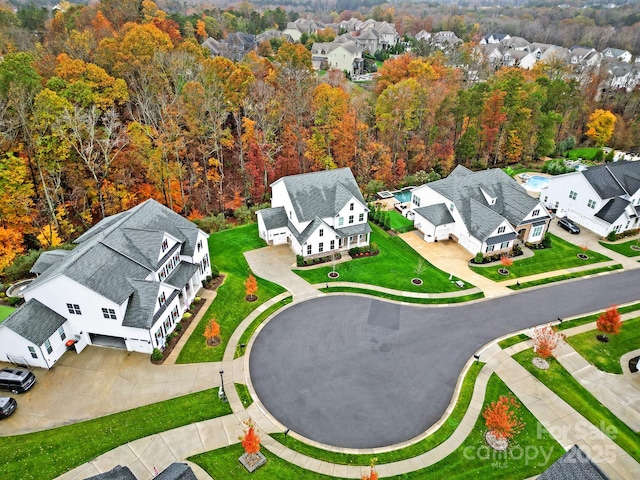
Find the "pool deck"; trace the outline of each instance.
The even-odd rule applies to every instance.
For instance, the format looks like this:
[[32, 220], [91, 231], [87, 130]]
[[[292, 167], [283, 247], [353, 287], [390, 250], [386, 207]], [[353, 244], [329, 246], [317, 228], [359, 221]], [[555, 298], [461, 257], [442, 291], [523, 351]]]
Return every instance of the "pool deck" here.
[[[536, 172], [524, 172], [519, 174], [518, 174], [513, 177], [516, 181], [516, 182], [524, 187], [527, 182], [521, 178], [521, 175], [525, 175], [530, 177], [537, 176], [551, 179], [552, 175], [544, 173]], [[525, 189], [529, 195], [535, 198], [539, 198], [541, 191], [537, 191], [529, 190], [525, 188]]]

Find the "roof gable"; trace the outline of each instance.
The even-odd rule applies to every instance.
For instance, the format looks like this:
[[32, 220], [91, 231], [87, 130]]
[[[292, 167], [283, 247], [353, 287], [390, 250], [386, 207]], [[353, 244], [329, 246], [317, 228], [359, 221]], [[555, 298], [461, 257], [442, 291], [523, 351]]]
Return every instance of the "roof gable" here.
[[640, 162], [635, 162], [621, 161], [611, 164], [600, 165], [588, 168], [581, 173], [583, 175], [602, 199], [607, 199], [627, 194], [630, 196], [637, 192], [640, 187]]
[[66, 322], [65, 318], [35, 299], [31, 299], [22, 306], [13, 312], [1, 325], [8, 328], [39, 347]]

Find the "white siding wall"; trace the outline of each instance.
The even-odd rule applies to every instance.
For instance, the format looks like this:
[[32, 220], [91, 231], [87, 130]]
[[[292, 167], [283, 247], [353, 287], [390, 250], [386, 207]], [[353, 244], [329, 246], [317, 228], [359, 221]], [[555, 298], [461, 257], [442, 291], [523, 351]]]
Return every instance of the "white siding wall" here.
[[[338, 213], [338, 215], [335, 219], [333, 226], [338, 229], [355, 225], [368, 223], [368, 210], [365, 205], [361, 203], [353, 197]], [[349, 218], [353, 215], [353, 222], [349, 222]], [[343, 218], [343, 224], [340, 226], [340, 218]], [[361, 213], [363, 216], [363, 221], [359, 220]], [[351, 206], [353, 203], [353, 210], [351, 210]]]
[[[420, 207], [428, 206], [442, 203], [445, 204], [453, 218], [455, 223], [450, 225], [449, 232], [454, 235], [459, 239], [459, 243], [468, 248], [479, 248], [481, 243], [474, 239], [470, 241], [470, 236], [462, 219], [457, 209], [454, 204], [453, 211], [451, 208], [451, 201], [426, 185], [423, 185], [412, 189], [412, 201], [410, 205], [411, 210], [418, 208], [413, 201], [413, 196], [417, 196], [420, 200]], [[473, 253], [478, 252], [476, 249]]]
[[343, 47], [339, 46], [327, 55], [330, 68], [337, 69], [341, 71], [346, 71], [350, 74], [353, 74], [353, 62], [355, 58], [359, 57], [359, 55], [354, 55], [347, 50]]
[[166, 241], [166, 247], [162, 248], [160, 248], [158, 258], [157, 260], [158, 262], [164, 257], [166, 253], [172, 249], [177, 243], [179, 243], [177, 239], [174, 237], [170, 235], [165, 232], [163, 239], [163, 246], [165, 241]]

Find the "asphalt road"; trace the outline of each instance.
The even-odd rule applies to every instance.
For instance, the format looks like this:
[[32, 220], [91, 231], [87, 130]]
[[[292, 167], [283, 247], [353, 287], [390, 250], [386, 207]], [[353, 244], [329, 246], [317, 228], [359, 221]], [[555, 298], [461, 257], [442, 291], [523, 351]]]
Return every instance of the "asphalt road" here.
[[293, 305], [271, 320], [256, 338], [249, 359], [251, 379], [257, 395], [272, 415], [293, 431], [313, 440], [338, 447], [367, 448], [391, 445], [411, 438], [425, 431], [442, 416], [452, 397], [457, 378], [468, 359], [489, 341], [505, 334], [554, 320], [640, 299], [640, 269], [523, 292], [475, 304], [445, 307], [411, 307], [358, 296], [332, 296], [319, 298]]

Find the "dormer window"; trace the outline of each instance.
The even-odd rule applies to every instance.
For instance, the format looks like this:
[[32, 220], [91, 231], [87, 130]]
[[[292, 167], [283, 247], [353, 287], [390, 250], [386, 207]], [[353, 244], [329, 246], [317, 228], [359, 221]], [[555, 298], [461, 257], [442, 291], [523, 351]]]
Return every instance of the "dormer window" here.
[[500, 226], [497, 233], [500, 234], [505, 232], [506, 228], [505, 226], [501, 226], [501, 228]]
[[534, 216], [534, 217], [539, 215], [540, 213], [540, 209], [536, 209], [532, 212], [532, 216]]
[[164, 253], [168, 248], [168, 241], [166, 238], [162, 243], [162, 252]]

